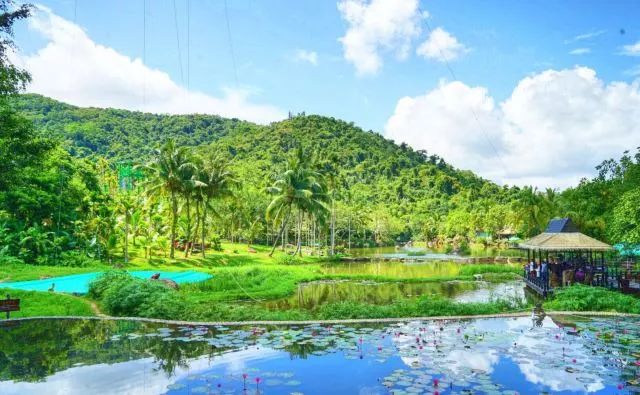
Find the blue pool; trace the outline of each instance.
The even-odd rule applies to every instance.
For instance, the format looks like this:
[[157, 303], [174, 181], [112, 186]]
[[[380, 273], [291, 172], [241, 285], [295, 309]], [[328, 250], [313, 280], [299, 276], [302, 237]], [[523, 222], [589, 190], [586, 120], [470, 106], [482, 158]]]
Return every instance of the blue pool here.
[[[0, 288], [7, 288], [30, 291], [48, 291], [54, 283], [55, 285], [54, 291], [59, 292], [83, 294], [88, 292], [89, 283], [98, 277], [103, 272], [92, 272], [88, 273], [57, 277], [38, 280], [0, 283]], [[211, 274], [193, 271], [170, 272], [160, 271], [129, 271], [130, 274], [136, 277], [144, 279], [149, 279], [153, 274], [160, 273], [160, 279], [169, 279], [174, 281], [178, 284], [200, 282], [212, 278]]]

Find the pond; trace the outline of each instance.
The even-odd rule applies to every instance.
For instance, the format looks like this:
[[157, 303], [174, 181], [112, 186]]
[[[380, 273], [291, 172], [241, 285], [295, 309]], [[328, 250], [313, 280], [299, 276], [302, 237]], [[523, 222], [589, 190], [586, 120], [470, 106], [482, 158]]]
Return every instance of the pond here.
[[53, 393], [76, 394], [207, 394], [453, 394], [522, 394], [563, 393], [631, 394], [638, 390], [640, 371], [640, 320], [634, 318], [618, 319], [580, 319], [548, 316], [543, 318], [497, 318], [360, 325], [311, 325], [259, 327], [181, 326], [122, 321], [80, 320], [38, 320], [3, 323], [0, 329], [0, 394], [36, 394]]
[[319, 281], [299, 284], [296, 293], [289, 297], [263, 303], [269, 309], [286, 309], [295, 308], [314, 309], [323, 304], [344, 301], [360, 302], [380, 305], [389, 304], [401, 298], [409, 298], [427, 295], [436, 295], [452, 299], [459, 302], [488, 302], [500, 299], [514, 302], [519, 301], [533, 301], [533, 295], [525, 292], [525, 287], [523, 281], [511, 281], [503, 283], [491, 283], [483, 281], [455, 281], [411, 283], [407, 282], [386, 282], [380, 283], [368, 281]]

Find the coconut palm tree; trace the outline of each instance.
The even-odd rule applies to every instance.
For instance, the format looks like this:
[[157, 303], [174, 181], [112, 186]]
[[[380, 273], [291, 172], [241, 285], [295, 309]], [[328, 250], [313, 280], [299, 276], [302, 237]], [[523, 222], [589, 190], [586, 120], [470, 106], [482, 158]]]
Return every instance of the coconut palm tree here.
[[267, 208], [266, 215], [268, 220], [281, 221], [281, 228], [274, 241], [273, 248], [268, 256], [272, 256], [294, 209], [297, 211], [298, 236], [296, 253], [301, 252], [301, 230], [303, 215], [307, 214], [319, 219], [323, 218], [328, 212], [327, 204], [330, 199], [326, 189], [326, 185], [320, 173], [312, 169], [311, 158], [299, 147], [293, 155], [288, 158], [285, 171], [277, 176], [272, 186], [267, 188], [267, 192], [275, 196]]
[[[137, 203], [134, 195], [130, 192], [125, 191], [118, 198], [117, 203], [117, 207], [118, 211], [122, 213], [124, 244], [124, 262], [128, 264], [129, 258], [129, 237], [131, 226], [132, 216], [137, 206]], [[135, 235], [134, 238], [135, 241]]]
[[146, 184], [147, 192], [151, 194], [162, 193], [169, 196], [171, 204], [171, 208], [170, 253], [170, 258], [175, 258], [175, 248], [176, 232], [178, 217], [178, 197], [184, 189], [186, 168], [193, 168], [191, 161], [190, 154], [186, 147], [177, 147], [173, 139], [169, 139], [161, 148], [154, 151], [154, 155], [152, 161], [144, 168], [149, 172], [151, 176]]
[[232, 197], [238, 184], [230, 167], [231, 161], [218, 157], [210, 157], [203, 165], [196, 174], [197, 184], [197, 199], [200, 205], [200, 217], [202, 252], [203, 258], [206, 257], [205, 248], [207, 230], [207, 220], [214, 200], [225, 198]]

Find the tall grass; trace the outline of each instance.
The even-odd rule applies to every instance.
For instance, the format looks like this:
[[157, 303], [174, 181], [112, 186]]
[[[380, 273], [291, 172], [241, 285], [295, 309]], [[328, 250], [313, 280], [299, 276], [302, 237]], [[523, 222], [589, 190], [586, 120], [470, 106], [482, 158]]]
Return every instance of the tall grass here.
[[603, 311], [640, 314], [640, 298], [599, 287], [593, 287], [581, 285], [575, 285], [570, 287], [559, 289], [552, 299], [547, 300], [544, 304], [545, 310], [568, 311]]
[[11, 318], [37, 316], [91, 316], [95, 315], [90, 306], [88, 301], [81, 298], [63, 294], [55, 293], [31, 291], [24, 291], [4, 288], [6, 289], [0, 289], [0, 295], [4, 298], [6, 294], [10, 294], [13, 299], [17, 298], [21, 300], [19, 312], [11, 312]]

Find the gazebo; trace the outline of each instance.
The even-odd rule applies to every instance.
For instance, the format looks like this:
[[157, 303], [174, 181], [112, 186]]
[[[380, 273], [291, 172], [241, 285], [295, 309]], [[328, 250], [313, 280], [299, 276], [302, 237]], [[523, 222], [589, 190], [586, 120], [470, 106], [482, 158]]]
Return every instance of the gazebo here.
[[[580, 283], [605, 287], [608, 283], [608, 272], [603, 253], [612, 249], [610, 245], [583, 234], [578, 229], [570, 218], [552, 219], [544, 232], [519, 244], [519, 248], [527, 251], [527, 263], [524, 278], [529, 288], [544, 296], [553, 291], [554, 288]], [[542, 262], [546, 262], [546, 273], [542, 267]], [[534, 262], [534, 270], [531, 270], [530, 262]]]

